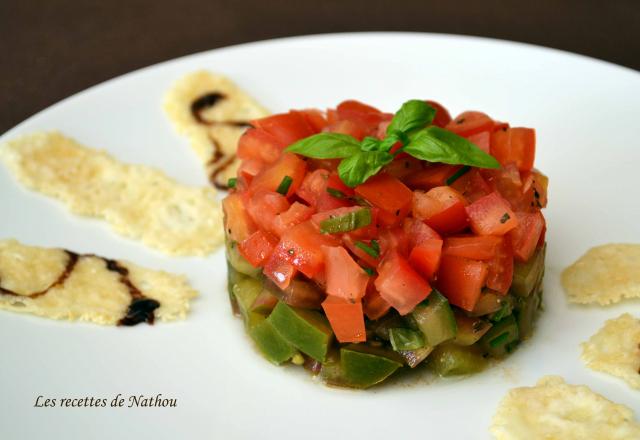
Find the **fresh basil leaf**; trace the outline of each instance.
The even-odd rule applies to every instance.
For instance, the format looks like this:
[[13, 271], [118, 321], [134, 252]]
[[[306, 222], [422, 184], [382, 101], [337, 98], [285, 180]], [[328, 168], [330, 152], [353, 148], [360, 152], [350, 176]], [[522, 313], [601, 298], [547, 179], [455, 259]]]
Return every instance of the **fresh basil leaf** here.
[[400, 132], [394, 132], [394, 133], [387, 135], [380, 145], [380, 151], [385, 151], [387, 152], [391, 150], [391, 149], [397, 142], [402, 141], [402, 133]]
[[345, 158], [350, 157], [360, 152], [360, 142], [352, 136], [336, 133], [320, 133], [300, 140], [289, 146], [285, 151], [298, 154], [309, 157], [319, 159]]
[[342, 160], [338, 167], [338, 172], [341, 179], [347, 186], [354, 187], [365, 182], [370, 177], [378, 173], [382, 167], [389, 163], [393, 160], [393, 155], [383, 151], [368, 151], [361, 152], [350, 157]]
[[387, 129], [387, 134], [391, 134], [397, 131], [406, 133], [414, 129], [423, 127], [432, 122], [437, 111], [431, 106], [425, 102], [420, 100], [409, 100], [403, 104], [398, 112], [393, 117]]
[[470, 141], [451, 132], [435, 126], [431, 126], [412, 135], [409, 144], [404, 147], [403, 151], [419, 159], [434, 162], [438, 162], [456, 165], [466, 165], [484, 168], [500, 168], [499, 162], [492, 156], [486, 153]]
[[362, 141], [360, 146], [362, 151], [375, 151], [379, 150], [381, 145], [381, 141], [378, 139], [374, 137], [367, 136]]

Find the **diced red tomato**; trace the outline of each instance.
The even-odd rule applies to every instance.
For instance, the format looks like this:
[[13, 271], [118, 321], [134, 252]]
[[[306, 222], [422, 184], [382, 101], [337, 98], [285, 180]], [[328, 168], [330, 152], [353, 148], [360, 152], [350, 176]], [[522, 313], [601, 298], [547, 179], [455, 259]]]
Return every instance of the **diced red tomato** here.
[[270, 134], [263, 130], [254, 128], [249, 128], [240, 138], [238, 142], [237, 157], [243, 160], [257, 160], [267, 164], [275, 162], [279, 157], [282, 151], [286, 145], [281, 142]]
[[378, 268], [378, 277], [375, 282], [375, 286], [382, 298], [398, 311], [401, 315], [405, 315], [409, 313], [414, 309], [416, 305], [422, 301], [431, 293], [432, 289], [428, 282], [423, 279], [398, 252], [389, 252], [384, 258]]
[[494, 192], [478, 200], [466, 207], [466, 211], [469, 217], [471, 228], [478, 235], [503, 235], [514, 228], [518, 225], [518, 220], [507, 201], [497, 193]]
[[425, 241], [432, 239], [441, 240], [440, 235], [433, 229], [421, 220], [409, 217], [403, 221], [403, 228], [408, 240], [409, 248], [411, 249]]
[[258, 230], [252, 234], [238, 245], [238, 249], [240, 253], [252, 266], [257, 267], [261, 266], [269, 257], [278, 242], [277, 238], [268, 233], [261, 230]]
[[497, 236], [490, 236], [473, 236], [447, 237], [444, 241], [443, 254], [447, 255], [479, 260], [488, 260], [494, 258], [497, 254], [498, 247], [502, 244], [502, 238]]
[[341, 120], [336, 122], [331, 123], [326, 127], [324, 129], [325, 132], [339, 133], [349, 135], [361, 141], [368, 133], [367, 128], [353, 121], [347, 120]]
[[427, 168], [417, 172], [407, 177], [406, 181], [411, 188], [427, 190], [440, 186], [444, 186], [447, 180], [457, 172], [462, 167], [443, 164], [433, 164]]
[[436, 101], [426, 100], [427, 103], [433, 107], [436, 111], [435, 117], [432, 122], [432, 124], [442, 128], [446, 127], [451, 121], [451, 117], [447, 109]]
[[389, 253], [396, 252], [404, 257], [408, 257], [409, 251], [409, 237], [402, 226], [397, 226], [391, 229], [384, 228], [380, 231], [379, 240], [379, 244], [382, 256], [386, 255]]
[[409, 262], [426, 280], [432, 280], [435, 274], [438, 269], [442, 252], [443, 242], [441, 239], [428, 239], [415, 246], [411, 251], [409, 257]]
[[348, 100], [341, 103], [337, 107], [337, 114], [340, 119], [352, 121], [362, 126], [367, 130], [367, 134], [373, 134], [382, 120], [383, 120], [383, 113], [379, 110], [371, 106], [367, 105], [355, 100]]
[[365, 262], [370, 267], [374, 268], [378, 265], [379, 259], [369, 254], [356, 245], [359, 241], [363, 244], [372, 247], [371, 240], [359, 240], [359, 238], [352, 235], [354, 234], [347, 233], [342, 236], [342, 242], [349, 250], [352, 253], [361, 260]]
[[295, 226], [286, 232], [282, 237], [277, 247], [278, 252], [273, 252], [284, 258], [307, 277], [312, 278], [316, 275], [324, 270], [324, 255], [322, 251], [322, 246], [336, 246], [340, 242], [328, 234], [321, 234], [317, 228], [310, 221], [306, 221]]
[[522, 188], [523, 208], [534, 212], [547, 206], [547, 199], [548, 177], [536, 170], [532, 170], [531, 172], [523, 172], [522, 180], [523, 182]]
[[487, 287], [502, 294], [507, 294], [512, 283], [513, 279], [513, 272], [514, 268], [513, 253], [508, 235], [501, 237], [501, 245], [497, 249], [496, 256], [490, 260], [487, 261], [488, 267], [488, 272], [486, 284]]
[[503, 166], [513, 162], [520, 171], [530, 171], [533, 167], [535, 155], [535, 130], [528, 128], [519, 128], [510, 128], [495, 131], [491, 137], [491, 153]]
[[430, 227], [443, 234], [459, 232], [468, 226], [468, 221], [467, 214], [465, 210], [466, 201], [460, 193], [451, 187], [445, 186], [441, 186], [432, 189], [425, 193], [416, 190], [413, 195], [413, 212], [414, 216], [425, 221]]
[[276, 232], [278, 236], [282, 236], [285, 232], [294, 226], [307, 220], [315, 213], [315, 209], [298, 202], [294, 202], [289, 208], [288, 210], [277, 215], [274, 219], [272, 229]]
[[485, 131], [491, 131], [494, 123], [492, 119], [487, 115], [483, 113], [475, 111], [467, 111], [459, 115], [453, 120], [445, 126], [445, 129], [449, 130], [461, 136], [466, 137]]
[[329, 295], [322, 304], [323, 309], [334, 333], [337, 339], [340, 343], [357, 342], [366, 342], [366, 332], [363, 313], [363, 309], [361, 301], [351, 302], [339, 297]]
[[340, 246], [336, 247], [323, 246], [322, 249], [325, 259], [326, 291], [329, 295], [340, 297], [353, 302], [360, 299], [365, 295], [369, 277], [367, 273], [358, 265], [344, 248]]
[[488, 131], [484, 131], [468, 136], [468, 140], [477, 146], [486, 153], [490, 153], [490, 149], [491, 133]]
[[492, 189], [477, 169], [472, 169], [457, 179], [451, 186], [463, 195], [468, 202], [472, 203], [481, 198], [487, 195], [493, 191]]
[[514, 210], [522, 210], [526, 209], [523, 193], [522, 182], [520, 174], [515, 164], [511, 163], [499, 169], [493, 170], [483, 170], [482, 172], [487, 178], [488, 184], [506, 200]]
[[232, 193], [223, 200], [222, 204], [224, 215], [226, 232], [234, 241], [241, 242], [250, 236], [257, 228], [255, 224], [249, 215], [245, 208], [242, 195], [238, 193]]
[[247, 211], [255, 224], [268, 231], [279, 236], [279, 232], [275, 227], [275, 221], [277, 216], [290, 208], [290, 205], [286, 197], [276, 192], [266, 191], [258, 191], [252, 195], [246, 204]]
[[263, 190], [275, 192], [278, 188], [286, 176], [289, 176], [292, 180], [287, 193], [287, 197], [293, 195], [301, 185], [306, 173], [306, 162], [298, 156], [294, 154], [285, 153], [273, 164], [254, 177], [250, 184], [249, 191], [253, 193]]
[[310, 127], [312, 127], [313, 131], [317, 133], [322, 131], [328, 124], [326, 119], [322, 112], [316, 109], [308, 109], [300, 111], [291, 111], [301, 113], [307, 122]]
[[306, 202], [311, 205], [316, 205], [319, 196], [326, 191], [327, 182], [330, 172], [324, 169], [318, 169], [306, 174], [306, 175], [302, 183], [296, 192], [297, 196]]
[[375, 288], [376, 287], [371, 283], [363, 300], [364, 311], [366, 315], [369, 319], [374, 320], [381, 318], [383, 316], [390, 310], [391, 306], [379, 293]]
[[519, 222], [517, 227], [509, 233], [515, 258], [520, 261], [525, 262], [532, 256], [536, 248], [543, 230], [545, 226], [545, 222], [544, 218], [540, 212], [530, 213], [524, 213], [518, 212], [516, 215]]
[[265, 163], [259, 160], [253, 159], [242, 160], [242, 163], [238, 169], [237, 174], [240, 179], [247, 183], [242, 189], [246, 189], [256, 175], [257, 175], [266, 167]]
[[267, 260], [263, 269], [263, 273], [270, 279], [280, 288], [284, 290], [288, 287], [292, 279], [297, 273], [297, 269], [289, 262], [287, 253], [277, 246]]
[[254, 127], [259, 128], [270, 134], [284, 146], [288, 146], [300, 139], [305, 138], [314, 134], [314, 128], [308, 122], [301, 112], [288, 112], [290, 113], [277, 114], [260, 119], [251, 121], [251, 123]]
[[472, 311], [477, 301], [480, 296], [481, 290], [485, 283], [487, 275], [487, 264], [483, 262], [459, 257], [443, 255], [440, 264], [440, 268], [438, 272], [437, 283], [438, 288], [449, 301], [450, 303], [468, 311]]
[[411, 175], [415, 174], [424, 168], [422, 161], [407, 155], [402, 157], [399, 156], [385, 167], [385, 173], [403, 181], [406, 185], [406, 179]]
[[380, 209], [379, 221], [386, 225], [390, 226], [399, 224], [407, 215], [411, 208], [412, 198], [412, 194], [411, 190], [396, 178], [385, 173], [380, 173], [355, 188], [355, 193], [362, 197], [374, 206]]

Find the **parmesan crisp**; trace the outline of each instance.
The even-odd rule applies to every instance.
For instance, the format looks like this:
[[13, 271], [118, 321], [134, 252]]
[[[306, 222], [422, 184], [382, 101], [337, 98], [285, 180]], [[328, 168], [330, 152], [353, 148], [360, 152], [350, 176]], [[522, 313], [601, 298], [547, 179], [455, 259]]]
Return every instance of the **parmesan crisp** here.
[[141, 165], [132, 165], [121, 163], [106, 153], [83, 146], [58, 132], [29, 134], [8, 142], [0, 148], [0, 157], [20, 182], [31, 189], [61, 200], [76, 214], [100, 218], [108, 222], [116, 232], [124, 236], [141, 241], [146, 245], [170, 255], [207, 255], [223, 242], [222, 212], [214, 189], [193, 187], [180, 184], [156, 169]]
[[596, 303], [602, 305], [606, 305], [618, 302], [625, 298], [640, 298], [640, 244], [608, 244], [592, 248], [573, 264], [563, 271], [561, 281], [571, 303], [590, 304]]
[[225, 187], [229, 178], [235, 176], [239, 162], [235, 157], [238, 141], [249, 125], [249, 120], [266, 117], [270, 113], [226, 77], [206, 71], [198, 71], [187, 75], [175, 83], [167, 93], [164, 100], [164, 110], [177, 132], [187, 138], [193, 149], [205, 166], [208, 175], [212, 183], [219, 187]]
[[0, 309], [46, 317], [51, 319], [88, 321], [98, 324], [113, 325], [124, 318], [132, 301], [130, 287], [123, 280], [122, 270], [127, 271], [126, 278], [143, 296], [157, 301], [161, 304], [154, 312], [155, 317], [162, 321], [185, 319], [190, 307], [189, 301], [198, 294], [189, 284], [186, 277], [143, 268], [128, 262], [111, 260], [93, 255], [76, 254], [62, 249], [34, 247], [21, 244], [15, 240], [0, 240]]
[[562, 378], [557, 376], [547, 376], [539, 380], [536, 386], [511, 389], [501, 402], [494, 417], [490, 430], [497, 440], [539, 440], [543, 439], [548, 440], [635, 440], [640, 439], [640, 425], [633, 418], [633, 412], [626, 406], [612, 402], [583, 385], [567, 385]]
[[626, 313], [617, 318], [608, 320], [603, 327], [586, 342], [582, 344], [582, 358], [589, 368], [611, 374], [625, 380], [631, 387], [640, 389], [640, 320]]

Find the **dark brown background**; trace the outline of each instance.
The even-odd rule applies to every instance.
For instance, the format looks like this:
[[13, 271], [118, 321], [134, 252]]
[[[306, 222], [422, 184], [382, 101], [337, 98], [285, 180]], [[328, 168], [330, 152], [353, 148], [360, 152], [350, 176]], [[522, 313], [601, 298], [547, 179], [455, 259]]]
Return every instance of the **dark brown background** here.
[[0, 0], [0, 47], [3, 59], [0, 77], [3, 104], [0, 108], [0, 134], [34, 113], [71, 94], [128, 71], [179, 56], [214, 48], [251, 41], [294, 35], [352, 31], [419, 31], [477, 35], [532, 43], [589, 55], [640, 70], [640, 0], [540, 0], [518, 1], [481, 0], [403, 1], [355, 1], [249, 0], [239, 1], [217, 0], [184, 0], [179, 2], [138, 0], [121, 1], [41, 0]]

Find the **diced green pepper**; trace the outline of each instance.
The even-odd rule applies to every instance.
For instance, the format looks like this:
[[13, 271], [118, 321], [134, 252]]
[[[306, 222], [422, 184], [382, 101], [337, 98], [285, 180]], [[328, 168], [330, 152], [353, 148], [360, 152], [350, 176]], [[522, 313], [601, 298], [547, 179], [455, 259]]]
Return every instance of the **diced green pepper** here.
[[511, 288], [511, 292], [515, 295], [522, 297], [527, 297], [542, 278], [544, 273], [544, 269], [546, 245], [541, 248], [536, 250], [535, 254], [525, 263], [516, 262], [514, 266], [514, 271], [513, 282]]
[[237, 248], [237, 243], [234, 242], [227, 237], [225, 241], [226, 253], [226, 258], [229, 263], [236, 271], [248, 276], [253, 277], [258, 277], [261, 272], [261, 268], [255, 268], [247, 261], [240, 254]]
[[434, 349], [433, 347], [425, 346], [426, 347], [419, 348], [415, 350], [399, 351], [398, 352], [403, 358], [405, 362], [410, 368], [414, 368], [426, 359]]
[[519, 337], [521, 340], [525, 340], [531, 336], [533, 331], [533, 327], [537, 312], [539, 310], [541, 303], [541, 296], [542, 292], [541, 285], [540, 281], [532, 293], [526, 297], [518, 297], [515, 311], [516, 319], [518, 323]]
[[240, 280], [245, 278], [246, 276], [242, 274], [235, 270], [231, 264], [227, 260], [227, 271], [228, 275], [227, 280], [227, 289], [232, 310], [234, 315], [240, 315], [240, 310], [235, 296], [233, 293], [233, 286]]
[[292, 307], [280, 301], [273, 310], [268, 319], [273, 326], [283, 338], [296, 348], [320, 362], [324, 362], [333, 334], [330, 325], [326, 318], [319, 312]]
[[484, 319], [469, 317], [460, 312], [456, 312], [455, 316], [457, 324], [457, 333], [453, 342], [458, 345], [465, 346], [469, 346], [474, 344], [491, 328], [492, 324]]
[[343, 215], [323, 220], [320, 224], [320, 231], [325, 234], [329, 233], [330, 234], [347, 232], [367, 226], [372, 222], [371, 210], [368, 208], [362, 208]]
[[262, 290], [262, 283], [255, 279], [247, 277], [240, 280], [233, 286], [232, 290], [233, 294], [236, 299], [241, 316], [242, 316], [246, 326], [249, 326], [249, 320], [251, 311], [251, 307]]
[[492, 322], [497, 322], [512, 314], [515, 304], [515, 298], [510, 295], [506, 295], [501, 297], [499, 301], [501, 306], [499, 310], [489, 315], [489, 320]]
[[475, 346], [464, 347], [450, 343], [438, 345], [429, 356], [429, 360], [428, 365], [431, 370], [441, 376], [463, 375], [478, 372], [484, 369], [487, 364], [486, 360]]
[[371, 325], [373, 332], [376, 336], [389, 342], [390, 338], [389, 332], [391, 328], [400, 327], [406, 326], [405, 320], [400, 316], [394, 312], [389, 312], [386, 316], [382, 318], [377, 321], [372, 322]]
[[[255, 323], [249, 332], [249, 334], [265, 357], [272, 363], [279, 364], [290, 359], [296, 353], [296, 349], [279, 334], [266, 317], [262, 316], [262, 319], [258, 318], [259, 322]], [[261, 316], [258, 313], [253, 315]]]
[[340, 349], [340, 362], [345, 379], [350, 386], [361, 388], [367, 388], [381, 382], [402, 366], [402, 362], [394, 353], [387, 350], [379, 349], [375, 349], [362, 344], [351, 344]]
[[502, 299], [504, 295], [489, 289], [483, 289], [479, 299], [476, 304], [473, 310], [470, 314], [472, 316], [482, 316], [494, 313], [501, 309], [502, 305]]
[[426, 345], [433, 347], [443, 342], [454, 338], [457, 332], [456, 321], [448, 301], [442, 294], [434, 290], [425, 301], [416, 306], [411, 315], [425, 338]]
[[390, 341], [392, 346], [395, 351], [405, 350], [413, 350], [424, 347], [425, 344], [424, 337], [421, 332], [405, 328], [393, 328], [389, 330]]
[[519, 340], [519, 334], [518, 325], [513, 315], [509, 315], [509, 316], [494, 324], [492, 328], [483, 336], [479, 342], [484, 351], [493, 357], [502, 357], [511, 351], [515, 345]]

